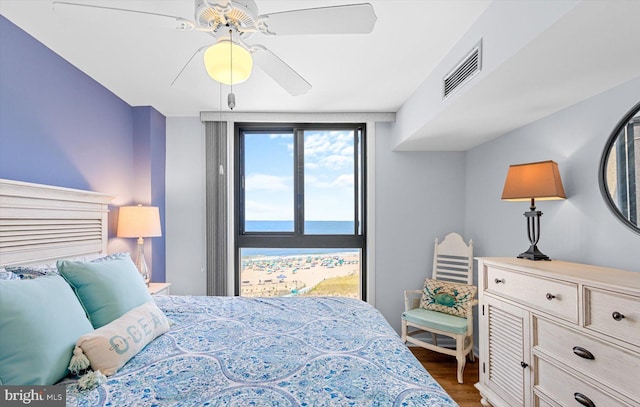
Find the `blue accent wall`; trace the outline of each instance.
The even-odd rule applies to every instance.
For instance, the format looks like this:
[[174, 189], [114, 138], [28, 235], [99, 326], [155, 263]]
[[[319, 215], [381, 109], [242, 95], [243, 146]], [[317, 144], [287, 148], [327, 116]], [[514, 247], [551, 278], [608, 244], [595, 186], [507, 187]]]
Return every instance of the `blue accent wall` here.
[[[151, 107], [133, 107], [133, 128], [134, 172], [135, 176], [133, 180], [135, 187], [132, 203], [157, 206], [160, 212], [161, 224], [165, 225], [165, 180], [166, 146], [166, 120], [164, 116]], [[164, 239], [160, 238], [147, 239], [146, 245], [151, 245], [152, 281], [165, 281], [165, 252]], [[163, 226], [163, 236], [165, 231]]]
[[0, 15], [0, 109], [0, 176], [4, 178], [112, 193], [107, 187], [115, 182], [122, 183], [119, 194], [131, 195], [131, 186], [127, 180], [133, 170], [132, 129], [132, 107]]
[[[151, 107], [132, 107], [117, 96], [2, 16], [0, 16], [0, 178], [97, 191], [115, 196], [109, 226], [110, 248], [116, 233], [117, 207], [126, 204], [141, 203], [159, 206], [164, 230], [165, 117]], [[165, 262], [164, 237], [153, 239], [153, 256], [151, 263], [154, 281], [165, 281]], [[114, 245], [135, 253], [135, 241], [131, 239]], [[137, 196], [140, 190], [145, 196]]]
[[[149, 108], [151, 127], [150, 125], [151, 153], [151, 201], [152, 205], [159, 207], [162, 228], [164, 237], [166, 231], [165, 224], [165, 185], [166, 163], [166, 118], [153, 108]], [[153, 281], [158, 281], [162, 282], [166, 281], [166, 261], [165, 238], [157, 238], [153, 243], [153, 254], [152, 263], [154, 268], [152, 277]]]

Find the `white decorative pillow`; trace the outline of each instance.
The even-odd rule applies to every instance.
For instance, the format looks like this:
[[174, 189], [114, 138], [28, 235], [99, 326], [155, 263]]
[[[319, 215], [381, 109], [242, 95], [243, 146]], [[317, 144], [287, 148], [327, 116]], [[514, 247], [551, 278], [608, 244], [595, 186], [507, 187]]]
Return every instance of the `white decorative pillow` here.
[[31, 279], [36, 278], [41, 276], [52, 275], [59, 275], [58, 271], [55, 265], [45, 264], [38, 264], [40, 265], [16, 266], [6, 266], [5, 269], [10, 272], [14, 273], [19, 279]]
[[468, 305], [474, 298], [477, 290], [477, 286], [449, 282], [427, 278], [424, 285], [422, 296], [420, 304], [420, 308], [436, 311], [464, 318], [466, 315]]
[[74, 355], [69, 366], [70, 371], [78, 373], [90, 365], [93, 371], [99, 371], [108, 376], [115, 373], [149, 343], [157, 337], [169, 330], [169, 321], [160, 309], [152, 302], [148, 302], [129, 311], [120, 317], [88, 334], [83, 335], [77, 340]]
[[4, 268], [0, 268], [0, 280], [14, 280], [19, 278], [17, 275], [12, 272], [8, 271]]

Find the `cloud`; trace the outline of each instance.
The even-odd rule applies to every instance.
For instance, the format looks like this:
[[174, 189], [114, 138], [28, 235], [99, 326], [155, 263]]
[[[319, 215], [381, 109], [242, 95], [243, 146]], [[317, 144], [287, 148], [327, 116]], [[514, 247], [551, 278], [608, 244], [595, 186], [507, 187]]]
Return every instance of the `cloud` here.
[[249, 191], [254, 190], [284, 191], [293, 189], [292, 181], [292, 177], [287, 177], [264, 174], [251, 174], [245, 177], [245, 190]]
[[343, 155], [352, 156], [354, 155], [354, 148], [353, 144], [350, 144], [341, 151], [342, 156]]
[[[287, 152], [293, 157], [293, 133], [267, 133], [266, 136], [271, 140], [279, 140], [274, 143], [276, 145], [282, 145], [286, 146]], [[260, 135], [263, 136], [265, 135]]]
[[351, 189], [354, 185], [354, 180], [352, 174], [343, 174], [338, 176], [332, 180], [327, 181], [313, 176], [305, 176], [305, 183], [307, 188], [314, 188], [312, 187], [323, 189], [347, 188]]
[[248, 200], [245, 203], [245, 216], [246, 220], [289, 220], [293, 219], [293, 202], [289, 205], [275, 204], [266, 204], [263, 202]]
[[354, 184], [354, 179], [353, 175], [349, 174], [339, 175], [334, 181], [333, 184], [335, 187], [342, 188], [353, 188]]
[[332, 169], [338, 169], [352, 166], [354, 150], [353, 143], [354, 138], [352, 131], [324, 131], [320, 132], [311, 132], [305, 136], [305, 164], [309, 168], [313, 168], [324, 167]]
[[353, 156], [337, 155], [330, 155], [325, 158], [321, 161], [325, 166], [333, 168], [343, 168], [349, 164], [353, 163]]
[[270, 139], [274, 139], [281, 138], [286, 139], [293, 140], [293, 134], [291, 133], [268, 133]]

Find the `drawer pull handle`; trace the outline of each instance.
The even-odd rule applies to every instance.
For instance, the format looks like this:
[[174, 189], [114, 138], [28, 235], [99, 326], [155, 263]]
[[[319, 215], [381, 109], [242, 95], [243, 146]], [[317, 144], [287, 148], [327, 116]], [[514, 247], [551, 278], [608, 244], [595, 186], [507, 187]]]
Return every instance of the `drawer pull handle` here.
[[585, 359], [594, 360], [595, 358], [593, 354], [589, 351], [584, 348], [578, 346], [574, 346], [576, 347], [573, 347], [573, 353], [576, 355]]
[[596, 406], [593, 402], [593, 401], [583, 394], [576, 392], [574, 395], [575, 400], [582, 405], [588, 407], [596, 407]]
[[496, 279], [494, 280], [496, 284], [505, 283], [505, 280], [503, 279], [494, 278]]
[[618, 311], [616, 311], [612, 313], [613, 320], [620, 321], [626, 317]]
[[547, 293], [546, 295], [546, 299], [550, 301], [556, 298], [556, 296], [550, 293]]

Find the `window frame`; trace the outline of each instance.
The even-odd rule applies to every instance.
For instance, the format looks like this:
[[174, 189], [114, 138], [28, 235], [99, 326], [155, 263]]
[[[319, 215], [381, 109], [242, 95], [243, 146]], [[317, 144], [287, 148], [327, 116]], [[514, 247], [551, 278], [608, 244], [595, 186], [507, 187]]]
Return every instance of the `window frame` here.
[[[234, 189], [234, 267], [235, 272], [234, 295], [240, 295], [241, 267], [240, 248], [317, 248], [356, 249], [360, 250], [360, 299], [367, 302], [367, 181], [367, 135], [365, 123], [275, 123], [235, 122], [234, 127], [234, 166], [235, 176], [233, 181]], [[304, 132], [310, 130], [352, 130], [354, 134], [354, 201], [354, 234], [323, 235], [319, 234], [304, 234], [304, 145], [299, 141], [304, 139]], [[245, 231], [244, 194], [245, 163], [244, 150], [244, 134], [257, 132], [292, 132], [294, 141], [294, 230], [278, 232]]]

